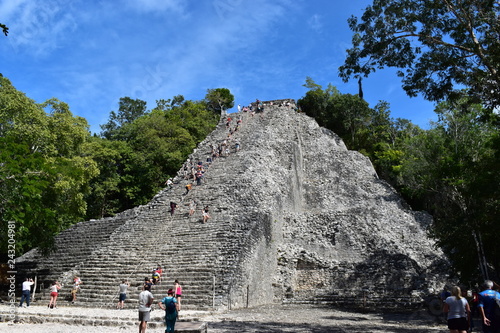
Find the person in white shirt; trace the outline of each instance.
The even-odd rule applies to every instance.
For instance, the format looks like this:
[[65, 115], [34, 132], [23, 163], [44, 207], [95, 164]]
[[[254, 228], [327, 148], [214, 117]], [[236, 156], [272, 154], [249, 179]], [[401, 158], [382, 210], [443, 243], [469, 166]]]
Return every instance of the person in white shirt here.
[[19, 307], [22, 307], [23, 304], [26, 299], [26, 304], [28, 308], [30, 305], [31, 287], [34, 283], [32, 279], [30, 278], [26, 278], [24, 282], [22, 284], [22, 295]]
[[139, 327], [139, 333], [145, 333], [147, 326], [147, 322], [150, 321], [150, 316], [151, 306], [153, 302], [154, 298], [151, 292], [150, 293], [151, 285], [146, 283], [143, 290], [139, 295], [139, 322], [140, 320]]
[[50, 287], [50, 300], [48, 306], [50, 308], [57, 308], [56, 303], [58, 295], [58, 293], [62, 286], [61, 285], [58, 281], [53, 281], [53, 282]]
[[465, 333], [468, 331], [470, 324], [470, 309], [469, 305], [467, 301], [461, 294], [461, 289], [457, 286], [453, 286], [451, 292], [452, 296], [446, 298], [443, 311], [447, 313], [448, 327], [451, 333]]

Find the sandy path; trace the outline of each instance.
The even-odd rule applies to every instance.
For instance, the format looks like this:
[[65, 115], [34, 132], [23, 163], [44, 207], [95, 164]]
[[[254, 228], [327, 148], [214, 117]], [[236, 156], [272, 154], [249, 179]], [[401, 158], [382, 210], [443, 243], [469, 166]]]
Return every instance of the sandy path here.
[[[196, 318], [209, 323], [208, 333], [217, 333], [298, 332], [309, 333], [373, 332], [378, 333], [444, 333], [448, 331], [442, 319], [431, 316], [425, 311], [409, 314], [359, 313], [328, 308], [292, 306], [281, 306], [277, 305], [250, 309], [237, 310], [225, 313], [215, 313], [188, 311], [181, 312], [180, 318]], [[51, 311], [58, 311], [58, 315], [63, 317], [84, 316], [98, 316], [124, 320], [124, 324], [120, 326], [93, 326], [71, 325], [59, 323], [25, 324], [0, 323], [0, 332], [19, 333], [35, 333], [40, 332], [63, 333], [81, 333], [94, 332], [99, 333], [122, 332], [137, 332], [137, 313], [135, 309], [121, 310], [68, 307], [51, 310], [41, 307], [32, 307], [28, 309], [19, 309], [18, 316], [29, 315], [37, 315], [41, 317]], [[164, 326], [149, 327], [147, 332], [164, 332]], [[158, 319], [162, 314], [157, 310], [152, 312]]]

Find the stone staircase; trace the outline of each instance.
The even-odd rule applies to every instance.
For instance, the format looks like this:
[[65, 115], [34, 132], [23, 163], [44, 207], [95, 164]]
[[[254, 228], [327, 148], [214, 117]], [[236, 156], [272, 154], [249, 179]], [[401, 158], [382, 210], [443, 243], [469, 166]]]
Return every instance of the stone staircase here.
[[[131, 283], [128, 293], [128, 302], [135, 303], [145, 277], [151, 277], [151, 272], [159, 263], [163, 269], [162, 281], [153, 287], [153, 293], [159, 297], [166, 296], [167, 289], [172, 288], [174, 279], [179, 280], [183, 288], [182, 308], [206, 310], [223, 306], [222, 295], [227, 292], [232, 270], [236, 267], [241, 243], [245, 241], [249, 226], [238, 223], [238, 216], [234, 214], [238, 190], [243, 185], [233, 186], [233, 180], [237, 178], [242, 167], [236, 155], [231, 154], [226, 157], [220, 157], [213, 162], [206, 171], [203, 184], [199, 186], [193, 185], [193, 189], [184, 197], [185, 185], [193, 180], [186, 180], [176, 177], [174, 186], [159, 193], [149, 204], [119, 214], [115, 217], [79, 223], [57, 236], [56, 245], [58, 250], [47, 258], [43, 258], [35, 250], [18, 259], [17, 263], [19, 270], [31, 275], [36, 274], [45, 288], [54, 280], [62, 281], [63, 287], [60, 293], [60, 304], [65, 304], [64, 299], [69, 300], [73, 276], [78, 275], [83, 281], [77, 300], [78, 306], [113, 307], [118, 300], [118, 284], [124, 279]], [[218, 127], [190, 157], [192, 161], [205, 160], [210, 153], [210, 143], [223, 141], [228, 133], [222, 120]], [[252, 127], [243, 125], [235, 135], [244, 146], [252, 141], [244, 139]], [[209, 205], [212, 217], [206, 225], [202, 223], [201, 208]], [[193, 199], [198, 203], [196, 213], [188, 217], [188, 202]], [[169, 201], [175, 201], [179, 205], [173, 216], [170, 213]], [[43, 300], [48, 301], [48, 290], [42, 290]], [[244, 125], [251, 115], [241, 113]]]
[[[246, 307], [277, 302], [304, 302], [356, 306], [380, 304], [389, 307], [400, 305], [417, 304], [431, 288], [440, 289], [446, 262], [441, 251], [435, 250], [424, 229], [432, 219], [424, 213], [412, 212], [392, 188], [378, 178], [369, 160], [361, 154], [347, 150], [341, 139], [329, 130], [319, 127], [315, 121], [287, 106], [279, 106], [282, 101], [266, 102], [264, 113], [253, 114], [248, 112], [227, 115], [234, 119], [242, 118], [242, 126], [230, 137], [240, 143], [241, 150], [216, 159], [206, 170], [203, 185], [196, 186], [184, 197], [187, 180], [176, 176], [173, 188], [162, 190], [147, 204], [106, 219], [79, 223], [59, 235], [56, 240], [58, 250], [45, 259], [34, 249], [17, 260], [18, 272], [38, 276], [44, 287], [43, 301], [47, 301], [49, 282], [56, 279], [63, 283], [60, 302], [70, 294], [72, 276], [77, 275], [84, 281], [77, 302], [78, 306], [101, 307], [114, 307], [118, 299], [118, 286], [123, 278], [131, 282], [126, 306], [134, 308], [145, 277], [150, 277], [152, 269], [160, 264], [164, 271], [162, 282], [152, 289], [156, 298], [162, 298], [177, 278], [183, 287], [182, 308], [190, 310], [217, 310]], [[229, 138], [223, 117], [217, 127], [191, 154], [190, 161], [205, 161], [211, 150], [210, 146]], [[208, 204], [212, 218], [206, 224], [202, 224], [201, 209]], [[188, 216], [190, 199], [198, 202], [196, 214]], [[172, 217], [169, 204], [172, 200], [179, 205]]]

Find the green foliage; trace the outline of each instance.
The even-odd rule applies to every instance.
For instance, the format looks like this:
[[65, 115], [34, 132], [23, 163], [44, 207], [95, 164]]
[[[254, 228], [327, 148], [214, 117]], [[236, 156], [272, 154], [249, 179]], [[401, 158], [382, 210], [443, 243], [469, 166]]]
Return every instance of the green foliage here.
[[310, 88], [306, 95], [298, 101], [298, 106], [308, 115], [315, 118], [319, 125], [326, 127], [334, 131], [345, 140], [347, 145], [352, 149], [360, 148], [358, 142], [360, 135], [360, 131], [364, 129], [364, 125], [368, 122], [372, 111], [369, 108], [367, 103], [356, 95], [344, 94], [340, 94], [336, 88], [330, 85], [324, 90], [310, 78], [308, 77], [304, 86]]
[[[342, 137], [349, 148], [358, 150], [370, 157], [379, 175], [397, 188], [414, 209], [429, 211], [434, 217], [434, 223], [429, 231], [451, 260], [456, 272], [464, 282], [476, 280], [489, 269], [490, 276], [500, 273], [500, 250], [497, 245], [500, 184], [500, 134], [494, 117], [484, 118], [485, 112], [481, 105], [475, 104], [469, 99], [440, 103], [436, 108], [438, 119], [429, 130], [423, 130], [406, 119], [391, 119], [388, 103], [381, 101], [372, 110], [354, 96], [341, 94], [333, 87], [324, 90], [308, 77], [305, 86], [310, 89], [298, 103], [303, 111], [316, 118], [319, 124], [332, 130]], [[486, 257], [477, 255], [484, 252]]]
[[86, 197], [87, 206], [86, 219], [97, 218], [113, 215], [124, 209], [124, 197], [122, 189], [120, 188], [122, 175], [124, 174], [124, 167], [133, 151], [129, 144], [123, 141], [112, 141], [97, 137], [92, 137], [89, 141], [84, 144], [82, 148], [85, 155], [91, 158], [97, 164], [99, 171], [98, 176], [92, 179], [89, 184], [90, 190]]
[[[126, 112], [136, 116], [128, 117], [126, 121], [116, 121], [125, 118], [111, 112], [107, 128], [107, 132], [103, 132], [103, 138], [94, 138], [86, 148], [86, 154], [94, 159], [98, 164], [101, 171], [99, 177], [91, 181], [91, 194], [86, 198], [89, 205], [87, 218], [99, 218], [105, 216], [111, 216], [118, 212], [147, 203], [160, 189], [168, 177], [175, 176], [182, 164], [195, 147], [197, 143], [203, 140], [215, 127], [218, 121], [218, 115], [208, 110], [204, 102], [186, 101], [182, 95], [178, 95], [171, 99], [159, 99], [155, 108], [147, 112], [145, 104], [134, 102], [140, 108], [132, 108], [140, 112]], [[131, 100], [127, 99], [127, 105], [132, 105]], [[120, 108], [120, 114], [124, 113], [125, 108]]]
[[[463, 280], [468, 281], [479, 277], [478, 254], [480, 246], [486, 249], [488, 264], [499, 272], [498, 252], [492, 224], [497, 218], [497, 195], [500, 175], [498, 169], [491, 169], [500, 162], [497, 160], [498, 150], [494, 143], [498, 135], [494, 127], [480, 120], [479, 115], [483, 113], [479, 105], [471, 105], [468, 100], [457, 105], [442, 103], [435, 109], [439, 116], [438, 122], [434, 123], [433, 128], [405, 142], [406, 155], [403, 162], [401, 184], [405, 193], [415, 202], [419, 202], [422, 208], [431, 212], [436, 220], [431, 231], [450, 258]], [[463, 105], [469, 105], [465, 111]]]
[[127, 127], [126, 125], [131, 123], [146, 113], [146, 102], [139, 99], [132, 99], [128, 97], [120, 98], [118, 112], [111, 111], [109, 121], [100, 128], [104, 131], [100, 134], [105, 138], [115, 140], [126, 140], [130, 139], [130, 134], [126, 132]]
[[225, 88], [218, 88], [214, 89], [208, 89], [205, 98], [205, 102], [208, 109], [218, 114], [225, 112], [225, 110], [232, 108], [234, 105], [234, 95], [232, 95], [229, 89]]
[[[14, 88], [8, 79], [1, 77], [0, 82], [0, 144], [0, 207], [2, 253], [6, 253], [6, 228], [9, 221], [16, 223], [16, 249], [19, 254], [35, 246], [46, 252], [52, 249], [54, 235], [74, 223], [82, 220], [86, 209], [84, 194], [89, 190], [88, 181], [98, 173], [95, 161], [80, 154], [81, 145], [89, 138], [88, 125], [83, 118], [73, 116], [66, 104], [53, 99], [39, 105]], [[44, 108], [50, 108], [50, 113], [44, 112]]]
[[[158, 192], [167, 177], [174, 176], [187, 157], [201, 140], [214, 129], [219, 119], [218, 115], [206, 107], [206, 101], [186, 101], [182, 95], [174, 96], [172, 100], [158, 100], [154, 110], [146, 111], [146, 101], [125, 97], [120, 99], [118, 112], [110, 112], [109, 122], [102, 126], [102, 136], [90, 136], [89, 127], [85, 119], [73, 116], [67, 104], [54, 98], [38, 104], [13, 87], [8, 79], [0, 75], [0, 241], [2, 253], [7, 253], [8, 222], [15, 223], [15, 235], [17, 256], [36, 246], [46, 254], [53, 249], [55, 235], [80, 220], [109, 216], [147, 202]], [[210, 90], [221, 107], [231, 107], [234, 98], [226, 88]]]
[[430, 101], [457, 100], [464, 92], [455, 90], [458, 85], [469, 88], [466, 92], [475, 102], [480, 101], [492, 109], [500, 105], [500, 76], [498, 72], [500, 65], [500, 41], [498, 37], [500, 33], [499, 4], [493, 1], [471, 0], [439, 1], [441, 2], [409, 0], [398, 1], [392, 0], [374, 0], [372, 5], [367, 7], [360, 19], [352, 17], [347, 21], [354, 34], [352, 38], [352, 48], [348, 49], [345, 62], [339, 69], [341, 78], [346, 82], [352, 77], [367, 76], [378, 69], [393, 67], [401, 69], [398, 74], [402, 79], [403, 88], [410, 97], [421, 93]]
[[8, 36], [8, 32], [9, 28], [5, 25], [0, 23], [0, 27], [2, 30], [5, 36]]

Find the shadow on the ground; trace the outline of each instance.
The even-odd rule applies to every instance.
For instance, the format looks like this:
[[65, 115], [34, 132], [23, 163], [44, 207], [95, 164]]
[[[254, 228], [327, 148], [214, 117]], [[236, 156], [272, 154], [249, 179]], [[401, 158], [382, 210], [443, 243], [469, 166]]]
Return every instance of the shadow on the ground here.
[[[344, 327], [337, 327], [334, 325], [320, 325], [312, 323], [310, 324], [299, 324], [272, 322], [253, 322], [229, 321], [213, 323], [209, 323], [209, 332], [218, 333], [255, 333], [259, 332], [278, 333], [292, 332], [309, 333], [355, 333], [359, 332], [394, 333], [428, 333], [447, 332], [446, 327], [437, 327], [434, 329], [426, 329], [421, 327], [415, 326], [411, 328], [399, 327], [392, 327], [382, 326], [374, 324], [366, 323], [367, 318], [354, 318], [352, 325]], [[362, 319], [363, 323], [356, 319]], [[338, 318], [344, 320], [346, 318]]]
[[294, 324], [274, 322], [257, 322], [225, 321], [227, 322], [209, 323], [209, 332], [224, 333], [234, 332], [243, 333], [247, 333], [266, 332], [270, 333], [287, 332], [299, 332], [322, 333], [333, 333], [356, 332], [351, 329], [345, 329], [333, 327], [328, 327], [311, 324]]

